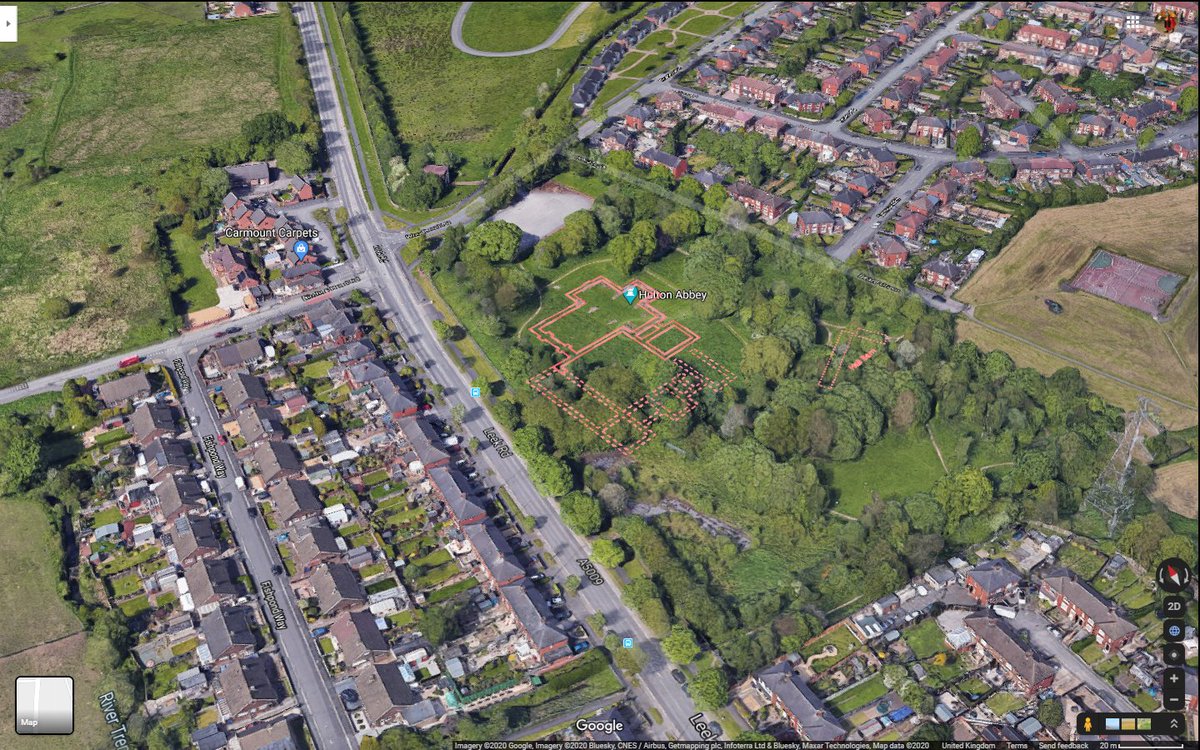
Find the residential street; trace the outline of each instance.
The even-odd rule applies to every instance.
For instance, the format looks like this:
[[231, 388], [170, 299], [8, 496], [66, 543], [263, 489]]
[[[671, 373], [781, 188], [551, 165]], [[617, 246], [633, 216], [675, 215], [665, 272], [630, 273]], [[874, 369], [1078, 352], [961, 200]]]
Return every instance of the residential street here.
[[[353, 130], [346, 125], [339, 102], [345, 98], [344, 84], [335, 73], [326, 29], [313, 3], [300, 3], [296, 10], [330, 164], [328, 175], [337, 187], [336, 196], [320, 205], [344, 205], [350, 217], [348, 228], [361, 255], [328, 273], [327, 284], [342, 294], [356, 288], [373, 295], [384, 315], [392, 319], [430, 380], [444, 386], [443, 417], [457, 404], [467, 409], [460, 433], [478, 439], [481, 446], [475, 461], [490, 485], [506, 488], [524, 513], [536, 519], [536, 528], [525, 532], [539, 535], [557, 562], [547, 571], [560, 581], [580, 571], [576, 561], [590, 556], [590, 544], [569, 529], [559, 515], [557, 502], [537, 491], [520, 456], [499, 457], [490, 446], [484, 430], [504, 431], [479, 400], [469, 397], [471, 375], [459, 369], [453, 354], [443, 347], [431, 324], [442, 317], [400, 259], [405, 233], [384, 228], [370, 183], [363, 183], [365, 156]], [[334, 690], [320, 654], [292, 597], [287, 577], [270, 574], [278, 559], [272, 535], [261, 520], [249, 516], [245, 494], [233, 484], [240, 465], [229, 446], [216, 446], [227, 471], [216, 483], [224, 508], [250, 574], [258, 584], [272, 580], [289, 627], [272, 632], [318, 749], [353, 750], [358, 747], [353, 727]], [[849, 111], [853, 116], [984, 5], [976, 2], [935, 30], [886, 71], [832, 121], [814, 123], [742, 103], [737, 106], [760, 115], [769, 114], [863, 147], [885, 145], [895, 153], [912, 157], [916, 162], [878, 201], [874, 208], [827, 250], [831, 256], [844, 262], [877, 231], [873, 225], [894, 215], [934, 171], [957, 159], [951, 150], [885, 142], [846, 131], [842, 118]], [[196, 437], [220, 434], [218, 418], [195, 368], [196, 359], [229, 325], [249, 329], [303, 310], [307, 301], [297, 297], [272, 302], [256, 313], [180, 335], [168, 341], [102, 359], [0, 391], [0, 405], [38, 393], [58, 391], [68, 378], [94, 378], [115, 369], [117, 360], [136, 354], [169, 367], [175, 359], [182, 359], [193, 389], [181, 397], [189, 415], [199, 416]], [[649, 658], [631, 691], [641, 709], [656, 707], [664, 721], [652, 730], [658, 739], [701, 740], [688, 718], [699, 713], [689, 695], [670, 675], [671, 668], [649, 630], [624, 603], [615, 584], [610, 579], [600, 586], [586, 585], [568, 602], [579, 620], [594, 612], [604, 613], [609, 631], [634, 638]], [[1081, 678], [1123, 712], [1137, 709], [1045, 629], [1045, 617], [1027, 610], [1019, 612], [1015, 626], [1028, 629], [1033, 643]], [[697, 101], [724, 100], [653, 78], [637, 90], [644, 97], [672, 88]], [[1064, 146], [1063, 153], [1073, 158], [1100, 157], [1132, 147], [1132, 140], [1091, 149]], [[512, 53], [479, 53], [489, 57], [525, 54], [553, 43], [588, 4], [582, 2], [547, 41], [535, 48]], [[1159, 142], [1195, 132], [1194, 118], [1161, 132]], [[453, 224], [469, 223], [468, 201], [446, 218]], [[930, 306], [962, 313], [962, 305], [953, 301], [940, 303], [917, 291]], [[740, 24], [703, 48], [714, 49], [739, 31]], [[461, 44], [461, 12], [454, 28], [456, 46]], [[293, 212], [310, 218], [313, 205]], [[771, 3], [755, 16], [771, 11]]]
[[[1118, 711], [1125, 712], [1139, 712], [1133, 702], [1117, 691], [1115, 687], [1102, 678], [1067, 645], [1048, 631], [1049, 622], [1035, 607], [1019, 609], [1013, 623], [1015, 629], [1028, 631], [1031, 643], [1046, 655], [1052, 657], [1062, 669], [1068, 669], [1075, 676], [1081, 680]], [[1038, 603], [1036, 597], [1031, 604]]]
[[[383, 263], [368, 249], [377, 244], [386, 248], [385, 257], [395, 258], [403, 235], [384, 231], [364, 200], [337, 94], [312, 3], [301, 5], [298, 16], [331, 163], [330, 175], [340, 187], [340, 193], [351, 216], [351, 229], [361, 250], [365, 276], [374, 282], [383, 307], [408, 336], [412, 351], [425, 365], [429, 378], [445, 386], [445, 409], [461, 403], [467, 411], [461, 432], [467, 437], [476, 437], [486, 447], [485, 428], [502, 430], [477, 400], [470, 398], [470, 378], [455, 366], [433, 332], [431, 321], [441, 317], [399, 262]], [[646, 651], [650, 662], [640, 675], [639, 702], [661, 710], [668, 734], [681, 739], [697, 738], [687, 718], [696, 713], [693, 702], [670, 676], [668, 664], [643, 624], [626, 608], [613, 584], [585, 586], [570, 604], [573, 611], [581, 617], [599, 611], [605, 614], [610, 631], [635, 638]], [[500, 460], [491, 449], [481, 450], [476, 462], [492, 484], [506, 488], [525, 513], [539, 520], [537, 532], [559, 563], [559, 580], [575, 571], [567, 567], [590, 555], [588, 544], [568, 529], [559, 516], [556, 503], [535, 490], [522, 460], [515, 455]], [[450, 220], [463, 224], [467, 219], [460, 211]]]
[[[210, 468], [210, 481], [214, 482], [233, 533], [249, 572], [259, 588], [255, 595], [259, 599], [264, 623], [273, 623], [273, 618], [261, 596], [263, 582], [271, 581], [276, 592], [276, 602], [286, 616], [287, 628], [271, 631], [278, 644], [299, 703], [308, 718], [309, 727], [319, 749], [342, 748], [350, 750], [358, 747], [348, 716], [332, 688], [323, 660], [291, 593], [290, 583], [286, 575], [274, 576], [271, 570], [280, 561], [272, 536], [261, 519], [249, 516], [247, 495], [235, 486], [235, 477], [241, 476], [240, 463], [230, 445], [217, 444], [216, 450], [225, 466], [225, 477], [216, 479], [210, 459], [205, 455], [202, 459]], [[181, 396], [188, 414], [199, 418], [199, 424], [192, 428], [196, 437], [221, 434], [217, 411], [208, 398], [196, 364], [202, 349], [194, 348], [185, 352], [178, 346], [175, 356], [184, 357], [192, 389]]]

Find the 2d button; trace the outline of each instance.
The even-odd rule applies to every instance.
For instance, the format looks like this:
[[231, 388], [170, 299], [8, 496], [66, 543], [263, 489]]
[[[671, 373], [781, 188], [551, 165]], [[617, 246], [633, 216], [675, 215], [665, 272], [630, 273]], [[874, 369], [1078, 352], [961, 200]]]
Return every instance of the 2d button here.
[[1168, 596], [1163, 599], [1160, 615], [1164, 618], [1176, 618], [1183, 617], [1186, 607], [1186, 603], [1182, 596]]

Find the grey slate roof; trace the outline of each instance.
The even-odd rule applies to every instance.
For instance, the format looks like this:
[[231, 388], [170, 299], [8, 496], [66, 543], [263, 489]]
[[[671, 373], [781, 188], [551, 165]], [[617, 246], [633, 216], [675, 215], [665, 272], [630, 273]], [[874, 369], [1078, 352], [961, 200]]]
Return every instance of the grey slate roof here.
[[811, 741], [835, 741], [845, 736], [846, 731], [817, 695], [812, 690], [804, 679], [793, 671], [788, 663], [782, 662], [759, 672], [755, 676], [756, 680], [773, 695], [777, 697], [799, 724], [803, 736]]
[[503, 582], [517, 579], [524, 576], [524, 572], [513, 560], [513, 551], [498, 529], [490, 521], [470, 526], [464, 531], [475, 552], [494, 580]]

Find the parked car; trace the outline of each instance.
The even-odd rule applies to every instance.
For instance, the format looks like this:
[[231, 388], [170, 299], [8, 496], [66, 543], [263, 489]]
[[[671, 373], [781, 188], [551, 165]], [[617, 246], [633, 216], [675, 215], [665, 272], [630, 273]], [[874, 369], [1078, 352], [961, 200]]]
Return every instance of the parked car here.
[[284, 570], [283, 565], [276, 565], [272, 566], [272, 575], [279, 575], [283, 574]]
[[550, 603], [554, 605], [563, 605], [564, 601], [563, 597], [559, 596], [555, 596], [550, 599]]
[[259, 515], [259, 511], [256, 505], [250, 505], [247, 510], [249, 517], [256, 517]]
[[237, 326], [232, 326], [224, 330], [225, 333], [230, 335], [238, 333], [242, 331], [242, 328]]
[[946, 299], [943, 295], [935, 294], [932, 298], [933, 301], [941, 303], [945, 303]]
[[678, 684], [682, 685], [686, 684], [687, 680], [683, 673], [677, 669], [672, 669], [670, 673], [672, 677]]

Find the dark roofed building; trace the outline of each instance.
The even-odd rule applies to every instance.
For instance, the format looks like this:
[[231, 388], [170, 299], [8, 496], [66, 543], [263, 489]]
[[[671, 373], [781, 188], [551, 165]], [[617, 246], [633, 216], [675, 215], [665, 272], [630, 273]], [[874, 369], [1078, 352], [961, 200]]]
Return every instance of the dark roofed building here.
[[1006, 621], [987, 611], [980, 611], [967, 616], [963, 622], [975, 635], [977, 643], [981, 648], [997, 661], [1004, 672], [1027, 695], [1032, 695], [1047, 688], [1052, 684], [1056, 670], [1053, 665], [1038, 654], [1030, 646], [1023, 643]]
[[257, 627], [252, 610], [244, 607], [216, 608], [200, 618], [200, 628], [212, 659], [218, 664], [227, 661], [244, 657], [254, 653], [257, 644], [256, 633]]
[[[963, 269], [946, 257], [939, 257], [923, 264], [920, 274], [921, 280], [930, 285], [944, 290], [959, 283], [965, 276]], [[897, 234], [901, 233], [900, 221], [897, 221]], [[919, 217], [918, 213], [907, 215]]]
[[270, 407], [264, 407], [256, 404], [240, 412], [237, 419], [241, 437], [245, 442], [247, 447], [256, 447], [261, 441], [283, 439], [288, 434], [277, 409]]
[[972, 568], [966, 575], [965, 586], [973, 598], [981, 604], [986, 606], [1015, 592], [1022, 579], [1019, 573], [1004, 559], [996, 558], [987, 560]]
[[231, 181], [235, 187], [257, 187], [268, 184], [270, 180], [270, 170], [268, 165], [264, 160], [226, 167], [225, 171], [229, 174]]
[[343, 612], [330, 624], [330, 632], [336, 640], [346, 667], [353, 669], [366, 662], [390, 661], [393, 657], [387, 641], [376, 624], [376, 617], [368, 611], [363, 610], [352, 612]]
[[487, 516], [485, 506], [474, 497], [474, 492], [467, 479], [454, 469], [444, 466], [439, 466], [429, 470], [428, 475], [433, 488], [449, 509], [456, 525], [460, 528], [467, 525], [482, 522]]
[[157, 502], [156, 510], [166, 522], [172, 522], [185, 513], [200, 513], [207, 509], [204, 493], [197, 478], [189, 474], [172, 474], [167, 476], [152, 489]]
[[405, 719], [405, 710], [419, 702], [419, 698], [405, 681], [397, 663], [376, 664], [368, 661], [355, 676], [355, 684], [360, 697], [367, 720], [373, 726], [379, 728], [407, 723]]
[[199, 560], [212, 558], [221, 553], [222, 545], [212, 521], [206, 516], [180, 516], [172, 526], [172, 536], [179, 563], [185, 567], [189, 566]]
[[164, 478], [167, 474], [186, 472], [192, 468], [192, 445], [189, 441], [166, 437], [159, 437], [150, 442], [143, 450], [147, 468], [151, 476], [157, 479]]
[[331, 563], [322, 565], [312, 574], [311, 579], [318, 601], [321, 617], [330, 617], [359, 606], [366, 603], [367, 597], [358, 578], [350, 567], [342, 563]]
[[800, 675], [794, 672], [788, 662], [781, 662], [753, 675], [752, 683], [761, 695], [785, 715], [791, 728], [801, 739], [816, 742], [835, 742], [845, 738], [846, 731], [834, 715]]
[[449, 462], [449, 455], [443, 444], [443, 440], [434, 427], [425, 420], [411, 415], [398, 420], [399, 427], [408, 441], [419, 462], [426, 470], [439, 465], [443, 465]]
[[264, 656], [250, 659], [241, 659], [222, 670], [218, 676], [222, 697], [231, 714], [234, 721], [243, 721], [274, 706], [285, 697], [272, 658]]
[[1119, 649], [1131, 640], [1137, 633], [1137, 626], [1120, 615], [1113, 604], [1090, 585], [1065, 569], [1056, 569], [1048, 573], [1042, 580], [1040, 595], [1053, 603], [1064, 614], [1094, 636], [1098, 645], [1106, 651]]
[[387, 421], [397, 420], [403, 417], [414, 415], [419, 411], [419, 405], [409, 394], [408, 390], [400, 376], [393, 372], [389, 372], [382, 377], [371, 381], [370, 385], [373, 389], [376, 396], [383, 404], [386, 409]]
[[556, 659], [556, 651], [565, 647], [568, 639], [566, 634], [550, 623], [549, 615], [540, 593], [531, 589], [525, 582], [500, 587], [500, 593], [513, 613], [520, 628], [540, 658], [550, 662]]
[[218, 385], [231, 411], [236, 413], [254, 404], [265, 406], [269, 400], [264, 384], [260, 378], [243, 372], [236, 372]]
[[264, 442], [253, 452], [253, 459], [259, 470], [263, 481], [268, 484], [288, 478], [298, 478], [303, 474], [304, 468], [295, 450], [290, 444], [282, 442]]
[[143, 446], [160, 437], [176, 437], [174, 409], [167, 404], [156, 402], [144, 402], [135, 409], [129, 423], [133, 435], [139, 444]]
[[241, 573], [236, 563], [232, 558], [226, 557], [210, 560], [198, 561], [185, 569], [184, 577], [188, 585], [188, 591], [196, 609], [201, 615], [214, 608], [222, 601], [231, 599], [241, 594], [241, 587], [237, 580]]
[[316, 524], [303, 529], [297, 529], [288, 535], [292, 550], [292, 560], [295, 567], [297, 578], [306, 576], [323, 563], [332, 561], [340, 557], [345, 550], [345, 541], [339, 544], [340, 538], [332, 529], [322, 524]]
[[213, 353], [216, 363], [221, 370], [228, 371], [259, 362], [265, 355], [265, 350], [257, 337], [253, 337], [236, 343], [230, 343], [215, 349]]
[[150, 395], [152, 388], [146, 373], [139, 371], [97, 385], [96, 390], [98, 398], [105, 406], [110, 408], [123, 405], [131, 401], [140, 399]]
[[516, 582], [525, 576], [524, 570], [514, 562], [514, 555], [510, 546], [498, 529], [490, 521], [468, 526], [464, 533], [488, 575], [500, 587]]
[[323, 505], [311, 484], [307, 480], [288, 479], [271, 488], [270, 493], [271, 502], [276, 520], [285, 527], [297, 522], [319, 515], [323, 509]]
[[757, 188], [745, 181], [739, 181], [728, 188], [728, 194], [746, 207], [749, 211], [759, 214], [764, 221], [770, 223], [779, 219], [791, 204], [790, 200]]

